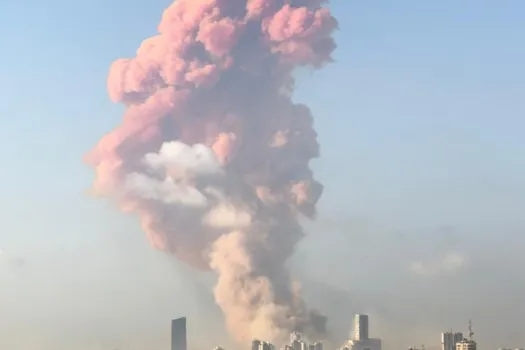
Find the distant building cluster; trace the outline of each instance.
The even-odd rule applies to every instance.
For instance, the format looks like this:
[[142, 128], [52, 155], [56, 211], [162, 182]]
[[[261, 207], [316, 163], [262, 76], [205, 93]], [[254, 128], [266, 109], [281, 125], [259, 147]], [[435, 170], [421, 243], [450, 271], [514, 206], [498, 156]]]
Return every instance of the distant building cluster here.
[[[353, 319], [353, 330], [350, 339], [341, 347], [337, 350], [382, 350], [382, 341], [378, 338], [370, 338], [369, 331], [369, 319], [368, 315], [362, 314], [356, 314]], [[468, 336], [464, 338], [463, 333], [450, 331], [441, 334], [441, 350], [477, 350], [477, 344], [473, 338], [472, 324], [469, 322]], [[186, 317], [173, 320], [171, 326], [171, 350], [187, 350], [186, 327]], [[293, 332], [290, 336], [289, 344], [284, 345], [280, 350], [324, 350], [323, 343], [319, 341], [311, 343], [305, 339], [301, 333]], [[250, 350], [275, 350], [278, 348], [274, 344], [256, 339], [252, 341]], [[525, 350], [522, 348], [501, 348], [497, 350]], [[411, 347], [407, 350], [424, 350], [424, 345], [419, 349]], [[213, 350], [225, 350], [221, 347], [217, 347]]]
[[275, 350], [275, 346], [272, 344], [268, 342], [256, 340], [253, 340], [252, 343], [251, 350]]
[[[281, 348], [281, 350], [323, 350], [323, 345], [321, 342], [309, 343], [303, 337], [301, 333], [297, 332], [293, 332], [290, 336], [290, 343]], [[275, 350], [276, 346], [268, 342], [262, 341], [256, 339], [252, 341], [251, 350]]]
[[[369, 338], [369, 324], [368, 315], [360, 314], [355, 314], [353, 322], [353, 331], [351, 339], [346, 342], [339, 350], [381, 350], [381, 340], [376, 338]], [[290, 333], [290, 342], [279, 349], [282, 350], [324, 350], [324, 346], [322, 342], [318, 341], [312, 343], [305, 339], [301, 333], [297, 332]], [[275, 350], [277, 349], [276, 345], [268, 342], [256, 339], [252, 341], [251, 350]]]

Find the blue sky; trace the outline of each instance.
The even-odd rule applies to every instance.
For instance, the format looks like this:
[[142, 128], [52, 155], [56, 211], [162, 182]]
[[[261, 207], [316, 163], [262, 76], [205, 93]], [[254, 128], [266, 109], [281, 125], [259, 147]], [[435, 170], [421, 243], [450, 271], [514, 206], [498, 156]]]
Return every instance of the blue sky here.
[[[339, 278], [340, 288], [351, 290], [354, 282], [377, 289], [377, 280], [383, 279], [381, 266], [397, 256], [385, 247], [391, 240], [368, 238], [403, 233], [410, 237], [401, 247], [416, 252], [428, 249], [438, 256], [448, 249], [427, 247], [445, 227], [451, 228], [463, 244], [459, 249], [466, 254], [469, 239], [476, 239], [480, 248], [469, 253], [473, 256], [490, 256], [489, 245], [499, 253], [512, 246], [524, 247], [525, 215], [525, 144], [524, 137], [525, 91], [524, 2], [519, 0], [495, 1], [363, 1], [333, 0], [331, 6], [340, 23], [335, 63], [320, 72], [298, 72], [297, 101], [308, 101], [315, 114], [323, 155], [314, 168], [327, 189], [320, 206], [320, 221], [311, 231], [331, 231], [308, 237], [299, 253], [313, 261], [319, 271], [344, 259], [356, 259], [359, 253], [348, 256], [349, 247], [367, 245], [369, 262], [378, 266], [375, 277]], [[106, 203], [85, 196], [94, 174], [82, 162], [82, 155], [119, 121], [122, 107], [110, 103], [104, 86], [111, 60], [133, 55], [141, 40], [154, 33], [162, 11], [170, 2], [126, 0], [74, 2], [58, 0], [44, 2], [7, 0], [0, 3], [0, 82], [0, 158], [4, 162], [0, 176], [1, 201], [0, 246], [8, 255], [28, 261], [25, 265], [10, 269], [0, 266], [0, 306], [8, 309], [14, 320], [0, 322], [0, 328], [9, 325], [15, 334], [44, 322], [53, 302], [59, 310], [38, 339], [52, 347], [60, 342], [51, 335], [66, 324], [80, 332], [82, 325], [109, 322], [106, 314], [94, 311], [96, 305], [79, 307], [79, 300], [99, 299], [100, 306], [107, 302], [107, 294], [126, 294], [114, 309], [129, 319], [153, 308], [167, 318], [184, 306], [193, 311], [199, 308], [188, 288], [184, 270], [148, 247], [135, 221], [116, 212]], [[106, 330], [105, 341], [119, 343], [133, 327], [144, 326], [139, 322], [114, 333]], [[14, 315], [30, 315], [30, 310], [40, 310], [45, 315], [26, 325]], [[163, 306], [174, 294], [178, 300], [164, 312]], [[95, 345], [98, 333], [80, 335]], [[164, 320], [154, 321], [153, 311], [148, 322], [160, 326]], [[151, 329], [151, 339], [166, 336]], [[129, 293], [137, 284], [148, 286]], [[320, 258], [311, 255], [318, 249]]]

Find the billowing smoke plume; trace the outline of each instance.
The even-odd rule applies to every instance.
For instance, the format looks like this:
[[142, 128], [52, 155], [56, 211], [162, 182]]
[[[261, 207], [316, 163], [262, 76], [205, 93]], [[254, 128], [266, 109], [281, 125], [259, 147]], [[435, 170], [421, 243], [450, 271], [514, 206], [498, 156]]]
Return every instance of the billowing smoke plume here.
[[315, 336], [324, 333], [325, 318], [306, 308], [298, 287], [288, 273], [285, 263], [304, 234], [297, 221], [299, 214], [312, 218], [323, 187], [313, 179], [308, 163], [320, 153], [309, 108], [291, 101], [294, 82], [291, 75], [296, 67], [318, 68], [330, 61], [335, 45], [331, 35], [338, 25], [321, 0], [178, 0], [165, 10], [158, 28], [159, 34], [145, 40], [138, 50], [135, 58], [116, 60], [111, 67], [108, 80], [109, 95], [114, 102], [123, 103], [127, 108], [122, 124], [102, 138], [86, 159], [96, 170], [95, 190], [98, 194], [115, 197], [123, 210], [137, 214], [150, 242], [155, 248], [171, 253], [192, 266], [215, 271], [219, 277], [214, 293], [218, 304], [224, 312], [228, 328], [238, 341], [260, 338], [278, 341], [295, 329]]

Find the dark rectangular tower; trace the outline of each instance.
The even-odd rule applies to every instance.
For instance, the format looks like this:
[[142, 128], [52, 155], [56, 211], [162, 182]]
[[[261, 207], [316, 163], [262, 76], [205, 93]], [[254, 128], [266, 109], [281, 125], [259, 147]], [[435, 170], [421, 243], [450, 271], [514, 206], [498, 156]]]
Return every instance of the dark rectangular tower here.
[[186, 317], [176, 319], [172, 320], [171, 327], [171, 350], [187, 350], [186, 326]]

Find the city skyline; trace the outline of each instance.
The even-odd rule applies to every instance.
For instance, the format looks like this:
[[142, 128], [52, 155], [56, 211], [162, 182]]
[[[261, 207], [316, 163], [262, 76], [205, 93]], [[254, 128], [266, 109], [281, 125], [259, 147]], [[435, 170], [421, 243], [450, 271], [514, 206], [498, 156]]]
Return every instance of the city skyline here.
[[[369, 338], [369, 318], [367, 314], [358, 313], [353, 316], [353, 324], [350, 331], [351, 337], [337, 350], [382, 350], [381, 342], [380, 338]], [[310, 340], [300, 332], [295, 331], [290, 333], [289, 342], [284, 344], [275, 344], [262, 339], [252, 339], [250, 346], [250, 350], [328, 350], [320, 340]], [[467, 337], [464, 337], [462, 332], [456, 332], [450, 331], [441, 333], [441, 349], [464, 350], [477, 350], [477, 343], [474, 338], [474, 334], [472, 321], [468, 320], [468, 328]], [[172, 350], [187, 350], [186, 331], [186, 318], [183, 317], [172, 321], [172, 332], [171, 336]], [[420, 348], [407, 345], [405, 349], [412, 350], [424, 350], [428, 348], [423, 343]], [[498, 350], [523, 350], [522, 346], [515, 348], [498, 348]], [[224, 350], [226, 349], [218, 344], [213, 350]], [[429, 344], [431, 349], [433, 344]]]

